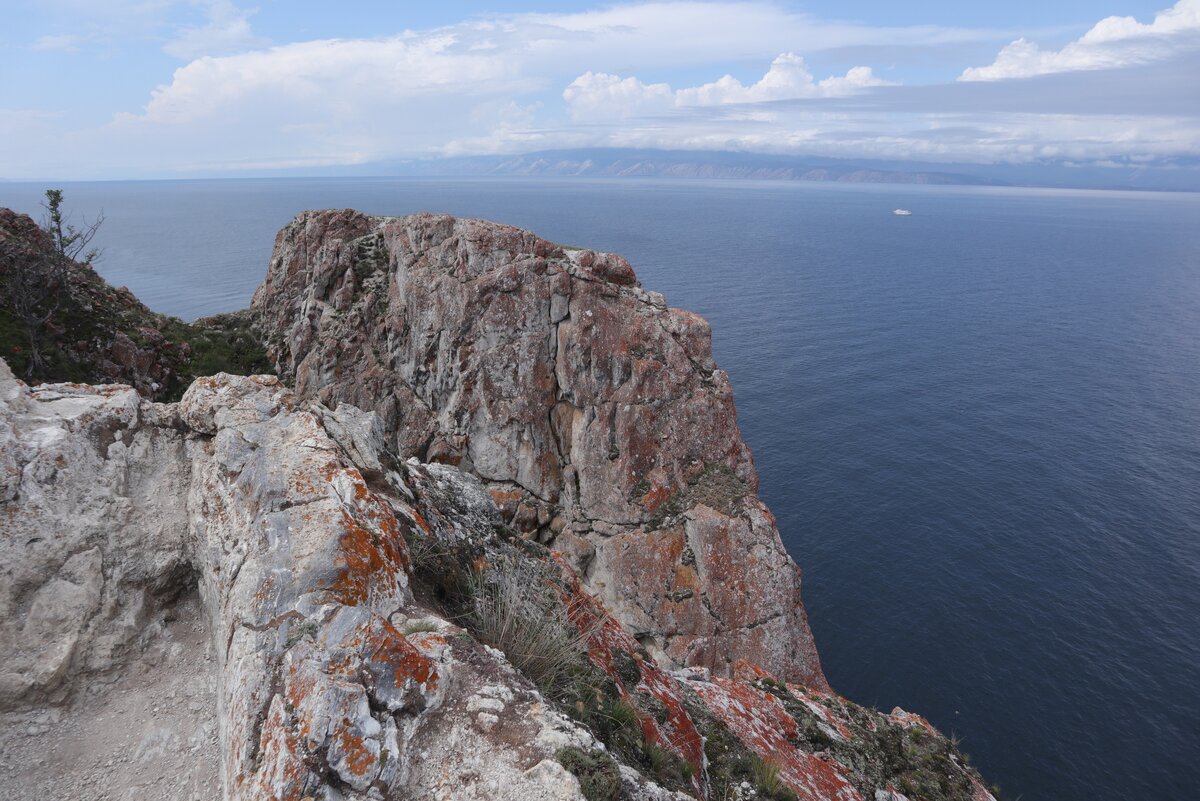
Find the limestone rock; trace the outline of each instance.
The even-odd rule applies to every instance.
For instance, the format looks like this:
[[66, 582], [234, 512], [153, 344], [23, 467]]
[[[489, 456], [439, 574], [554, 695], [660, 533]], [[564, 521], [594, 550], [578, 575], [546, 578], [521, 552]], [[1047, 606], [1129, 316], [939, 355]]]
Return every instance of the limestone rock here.
[[[179, 594], [198, 584], [217, 661], [222, 782], [226, 799], [382, 798], [396, 786], [419, 798], [581, 799], [579, 783], [553, 759], [564, 743], [593, 748], [592, 734], [549, 709], [537, 690], [494, 650], [453, 634], [457, 627], [413, 604], [405, 532], [419, 517], [395, 469], [372, 490], [362, 476], [393, 460], [379, 448], [379, 424], [370, 413], [306, 406], [272, 376], [217, 376], [196, 381], [177, 406], [153, 405], [126, 386], [46, 385], [33, 390], [16, 381], [0, 360], [0, 441], [8, 479], [0, 518], [3, 636], [0, 658], [0, 706], [58, 703], [92, 680], [110, 680], [132, 656], [153, 647], [156, 615]], [[484, 492], [453, 502], [438, 496], [446, 532], [474, 530], [497, 515]], [[639, 779], [633, 798], [666, 798], [655, 785]], [[408, 618], [432, 622], [436, 631], [401, 631]], [[456, 492], [474, 479], [442, 477], [438, 486]]]
[[268, 274], [252, 303], [271, 356], [302, 397], [376, 411], [399, 454], [461, 466], [490, 484], [508, 525], [571, 552], [592, 588], [655, 654], [679, 665], [703, 665], [727, 673], [734, 658], [749, 658], [790, 679], [825, 686], [800, 597], [800, 573], [782, 546], [774, 520], [757, 497], [754, 462], [738, 430], [729, 380], [712, 359], [709, 327], [698, 315], [667, 307], [661, 295], [643, 290], [628, 263], [617, 255], [565, 249], [513, 227], [428, 213], [400, 218], [372, 217], [347, 210], [303, 213], [279, 233]]

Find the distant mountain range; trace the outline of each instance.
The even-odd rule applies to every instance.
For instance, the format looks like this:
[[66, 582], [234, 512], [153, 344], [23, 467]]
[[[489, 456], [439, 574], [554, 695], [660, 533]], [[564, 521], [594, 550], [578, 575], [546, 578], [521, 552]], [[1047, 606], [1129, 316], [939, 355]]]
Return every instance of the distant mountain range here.
[[938, 163], [898, 160], [844, 159], [715, 151], [594, 148], [551, 150], [522, 154], [399, 160], [303, 171], [284, 171], [274, 174], [464, 177], [498, 176], [621, 178], [731, 179], [893, 184], [1023, 186], [1090, 189], [1200, 191], [1200, 158], [1153, 165], [1133, 163], [1099, 166], [1052, 162], [1017, 164]]
[[844, 161], [728, 152], [594, 149], [545, 151], [513, 156], [481, 156], [402, 162], [395, 165], [402, 174], [585, 177], [688, 178], [909, 184], [978, 185], [998, 182], [963, 173]]
[[[1131, 159], [1099, 165], [1051, 161], [1017, 164], [941, 163], [899, 160], [845, 159], [719, 151], [593, 148], [548, 150], [522, 154], [397, 159], [338, 165], [238, 170], [203, 170], [175, 177], [201, 178], [294, 177], [524, 177], [554, 179], [582, 178], [725, 179], [921, 185], [1015, 186], [1076, 189], [1200, 191], [1200, 157], [1177, 158], [1146, 164]], [[164, 175], [139, 175], [126, 178], [160, 178]]]

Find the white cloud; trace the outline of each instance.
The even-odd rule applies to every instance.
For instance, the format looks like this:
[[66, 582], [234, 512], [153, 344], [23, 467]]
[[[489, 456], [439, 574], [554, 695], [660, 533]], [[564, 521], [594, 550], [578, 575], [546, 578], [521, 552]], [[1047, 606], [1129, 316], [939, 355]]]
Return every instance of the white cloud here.
[[231, 56], [200, 58], [175, 71], [171, 83], [156, 88], [141, 115], [118, 115], [119, 120], [130, 123], [193, 123], [236, 112], [258, 117], [264, 112], [317, 121], [336, 113], [368, 119], [377, 114], [395, 114], [397, 102], [438, 93], [447, 100], [457, 94], [462, 102], [471, 97], [525, 89], [513, 63], [503, 51], [467, 48], [454, 34], [429, 36], [403, 35], [377, 40], [322, 40], [299, 43]]
[[657, 112], [671, 108], [675, 101], [675, 93], [667, 83], [647, 84], [635, 77], [624, 78], [606, 73], [595, 73], [589, 71], [576, 78], [566, 88], [563, 93], [573, 119], [579, 120], [620, 118]]
[[777, 56], [764, 76], [757, 82], [747, 85], [728, 74], [715, 81], [698, 86], [674, 89], [667, 83], [648, 84], [635, 77], [624, 78], [606, 73], [587, 72], [575, 79], [563, 93], [573, 119], [595, 121], [625, 118], [661, 112], [673, 108], [699, 107], [757, 103], [779, 100], [846, 96], [865, 88], [892, 84], [876, 77], [870, 67], [854, 67], [843, 76], [832, 76], [820, 81], [816, 81], [802, 58], [789, 52]]
[[183, 60], [189, 60], [202, 56], [218, 55], [253, 49], [267, 45], [269, 41], [253, 34], [249, 20], [254, 11], [241, 9], [228, 0], [204, 0], [194, 3], [203, 7], [206, 18], [205, 24], [198, 26], [186, 26], [180, 29], [174, 39], [162, 48], [167, 54]]
[[819, 97], [846, 96], [864, 88], [891, 84], [874, 76], [870, 67], [856, 66], [844, 76], [833, 76], [817, 82], [802, 58], [788, 51], [775, 58], [766, 74], [756, 83], [746, 86], [730, 75], [726, 75], [717, 81], [697, 87], [681, 89], [677, 92], [677, 104], [702, 106]]
[[[626, 146], [758, 151], [838, 156], [980, 161], [1068, 158], [1081, 162], [1200, 154], [1200, 117], [1193, 113], [1194, 71], [1178, 60], [1155, 63], [1155, 103], [1128, 100], [1143, 93], [1133, 69], [1117, 73], [1074, 72], [1027, 86], [1000, 82], [866, 89], [886, 84], [865, 65], [818, 78], [798, 55], [852, 48], [923, 47], [980, 38], [978, 32], [932, 27], [882, 28], [822, 21], [766, 2], [641, 2], [569, 14], [528, 14], [478, 18], [445, 27], [371, 38], [315, 40], [254, 49], [248, 14], [228, 0], [111, 0], [122, 9], [143, 11], [138, 35], [155, 51], [169, 37], [174, 54], [203, 53], [166, 76], [140, 109], [115, 114], [104, 126], [86, 127], [70, 116], [38, 118], [0, 111], [0, 139], [20, 143], [0, 154], [0, 174], [10, 177], [68, 174], [99, 176], [348, 164], [427, 155], [520, 152], [563, 147]], [[1104, 21], [1060, 52], [1014, 42], [1002, 56], [1026, 70], [1061, 71], [1062, 58], [1113, 58], [1183, 46], [1193, 34], [1198, 0], [1184, 0], [1148, 24], [1124, 18]], [[722, 74], [748, 64], [771, 65], [755, 80]], [[1114, 103], [1109, 87], [1119, 74], [1136, 94]], [[724, 76], [708, 83], [674, 76]], [[1073, 89], [1046, 87], [1047, 82], [1070, 82]], [[1035, 92], [1038, 103], [1011, 102]], [[85, 0], [42, 0], [60, 4]]]
[[47, 35], [39, 37], [31, 46], [32, 50], [47, 51], [76, 52], [79, 48], [81, 37], [69, 34], [63, 35]]
[[1157, 14], [1152, 22], [1144, 24], [1131, 17], [1109, 17], [1100, 21], [1081, 38], [1069, 43], [1059, 50], [1042, 50], [1037, 44], [1021, 38], [1004, 47], [990, 66], [967, 68], [959, 78], [964, 81], [981, 81], [1020, 78], [1061, 72], [1112, 68], [1144, 63], [1169, 57], [1183, 49], [1192, 49], [1200, 45], [1200, 0], [1179, 0], [1174, 6]]

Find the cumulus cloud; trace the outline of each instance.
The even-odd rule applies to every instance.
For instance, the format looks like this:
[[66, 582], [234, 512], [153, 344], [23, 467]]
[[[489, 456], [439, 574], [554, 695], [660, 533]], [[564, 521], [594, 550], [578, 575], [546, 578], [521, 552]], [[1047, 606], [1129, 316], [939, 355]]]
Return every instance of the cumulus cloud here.
[[258, 48], [270, 43], [267, 39], [257, 36], [252, 32], [249, 19], [253, 11], [239, 8], [228, 0], [211, 0], [201, 3], [206, 17], [205, 24], [181, 27], [174, 39], [163, 47], [164, 52], [182, 60], [189, 60], [202, 56], [219, 55]]
[[677, 102], [681, 105], [717, 105], [733, 103], [747, 103], [802, 98], [843, 96], [868, 87], [890, 85], [892, 83], [875, 77], [870, 67], [858, 66], [851, 69], [843, 76], [832, 76], [817, 82], [802, 58], [788, 51], [775, 58], [766, 74], [757, 82], [748, 86], [729, 75], [711, 83], [696, 87], [680, 89], [677, 94]]
[[[541, 149], [594, 146], [687, 148], [951, 161], [1148, 160], [1200, 153], [1200, 106], [1193, 41], [1198, 0], [1184, 0], [1146, 24], [1124, 17], [1103, 21], [1076, 42], [1053, 52], [1014, 42], [992, 66], [967, 71], [974, 78], [1056, 73], [1018, 83], [976, 80], [911, 87], [889, 85], [867, 66], [889, 47], [926, 48], [980, 39], [980, 32], [934, 27], [888, 28], [823, 21], [768, 2], [639, 2], [580, 12], [479, 17], [441, 28], [356, 39], [326, 39], [267, 46], [257, 42], [238, 0], [111, 0], [115, 7], [147, 7], [138, 36], [187, 60], [148, 94], [145, 104], [82, 127], [68, 116], [39, 118], [0, 112], [0, 138], [21, 143], [0, 153], [0, 174], [10, 177], [64, 172], [64, 152], [95, 176], [339, 165], [430, 155], [526, 152]], [[795, 53], [847, 61], [817, 74]], [[752, 80], [723, 74], [735, 64], [770, 65]], [[60, 5], [89, 6], [84, 0], [42, 0]], [[1119, 65], [1096, 72], [1095, 64]]]
[[573, 80], [562, 93], [575, 120], [603, 119], [641, 115], [667, 109], [674, 105], [674, 93], [667, 83], [646, 84], [635, 77], [624, 78], [606, 73], [596, 73], [588, 71]]
[[715, 81], [698, 86], [675, 89], [665, 83], [648, 84], [635, 77], [622, 78], [613, 74], [587, 72], [575, 79], [562, 94], [574, 120], [607, 120], [645, 115], [677, 108], [748, 104], [790, 99], [845, 96], [866, 88], [893, 84], [875, 77], [870, 67], [854, 67], [843, 76], [832, 76], [817, 82], [801, 57], [789, 52], [776, 56], [763, 78], [749, 86], [728, 74]]
[[1061, 72], [1104, 69], [1144, 63], [1167, 58], [1183, 50], [1194, 49], [1200, 45], [1200, 0], [1180, 0], [1172, 7], [1158, 13], [1151, 23], [1140, 23], [1135, 18], [1114, 16], [1101, 20], [1082, 37], [1069, 43], [1059, 50], [1043, 50], [1036, 43], [1020, 38], [1004, 47], [991, 65], [966, 69], [959, 78], [963, 81], [982, 81], [1021, 78]]

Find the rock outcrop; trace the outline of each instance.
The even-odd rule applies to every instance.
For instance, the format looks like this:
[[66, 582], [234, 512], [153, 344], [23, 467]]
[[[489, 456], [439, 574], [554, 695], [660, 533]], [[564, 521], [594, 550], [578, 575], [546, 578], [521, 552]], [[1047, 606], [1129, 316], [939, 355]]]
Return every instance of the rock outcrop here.
[[[189, 323], [151, 311], [127, 289], [110, 286], [91, 266], [63, 259], [56, 251], [52, 239], [28, 216], [0, 207], [0, 354], [15, 372], [31, 382], [72, 381], [91, 383], [123, 383], [134, 387], [142, 396], [158, 400], [177, 399], [196, 377], [226, 370], [233, 372], [268, 372], [268, 367], [247, 313], [220, 315]], [[56, 262], [62, 266], [61, 277], [44, 297], [20, 310], [9, 293], [10, 282], [20, 284], [44, 279], [45, 265]], [[30, 337], [25, 318], [36, 321], [33, 327], [42, 364], [32, 359]]]
[[[596, 741], [587, 730], [551, 709], [499, 652], [459, 636], [455, 625], [412, 603], [404, 532], [420, 517], [404, 498], [413, 494], [399, 475], [381, 473], [381, 436], [374, 417], [345, 406], [337, 412], [302, 404], [272, 376], [201, 378], [176, 406], [147, 403], [125, 386], [47, 385], [31, 392], [0, 363], [0, 448], [4, 461], [0, 655], [0, 708], [61, 701], [81, 682], [116, 672], [142, 648], [174, 595], [198, 586], [217, 660], [222, 782], [228, 799], [377, 798], [399, 786], [407, 797], [565, 799], [579, 798], [579, 784], [555, 757], [562, 748], [593, 749]], [[631, 773], [623, 780], [634, 798], [671, 798]], [[372, 490], [330, 431], [361, 457], [378, 490]], [[18, 787], [16, 797], [34, 797], [33, 788]]]
[[391, 799], [881, 801], [989, 801], [992, 797], [956, 747], [916, 714], [866, 710], [829, 691], [799, 602], [800, 576], [756, 490], [754, 464], [737, 428], [728, 380], [712, 361], [705, 322], [640, 289], [628, 264], [614, 255], [564, 249], [514, 228], [441, 216], [371, 218], [350, 211], [303, 214], [281, 232], [267, 280], [255, 297], [254, 320], [293, 390], [276, 376], [215, 374], [194, 380], [176, 403], [154, 403], [130, 385], [24, 384], [0, 361], [0, 794], [16, 799], [71, 798], [380, 801]]
[[739, 433], [728, 376], [713, 362], [708, 324], [695, 314], [668, 307], [661, 295], [641, 289], [628, 262], [613, 254], [564, 248], [507, 225], [428, 214], [399, 218], [372, 217], [349, 210], [303, 213], [279, 233], [268, 274], [252, 303], [271, 357], [299, 394], [331, 406], [346, 402], [378, 413], [398, 453], [459, 466], [483, 478], [511, 526], [565, 553], [593, 590], [650, 652], [676, 666], [703, 666], [728, 675], [736, 659], [747, 658], [782, 677], [826, 688], [800, 597], [800, 572], [782, 546], [773, 517], [756, 496], [757, 479], [751, 455]]
[[[122, 696], [141, 655], [156, 647], [182, 598], [197, 594], [212, 661], [174, 666], [183, 675], [215, 674], [219, 744], [212, 766], [227, 799], [599, 799], [768, 798], [833, 799], [990, 797], [950, 743], [917, 716], [866, 711], [818, 688], [782, 682], [758, 666], [740, 661], [731, 678], [661, 665], [583, 584], [564, 557], [521, 536], [503, 522], [500, 509], [479, 478], [450, 466], [397, 460], [377, 416], [342, 403], [336, 410], [300, 399], [272, 376], [216, 376], [196, 381], [177, 405], [152, 404], [125, 386], [49, 385], [28, 389], [0, 362], [0, 588], [0, 708], [6, 708], [0, 755], [16, 752], [8, 737], [27, 738], [12, 722], [28, 705], [66, 707], [57, 725], [73, 729], [71, 698], [94, 686]], [[137, 772], [102, 774], [129, 797], [191, 798], [192, 786], [162, 785], [162, 770], [175, 755], [160, 749], [137, 761]], [[42, 772], [14, 764], [0, 772], [8, 797], [81, 796], [87, 782], [63, 784], [53, 759]], [[537, 654], [502, 631], [544, 631]], [[53, 727], [33, 728], [52, 755], [60, 739]]]

